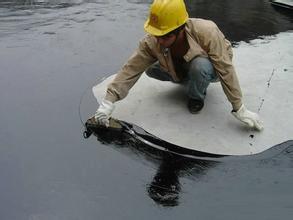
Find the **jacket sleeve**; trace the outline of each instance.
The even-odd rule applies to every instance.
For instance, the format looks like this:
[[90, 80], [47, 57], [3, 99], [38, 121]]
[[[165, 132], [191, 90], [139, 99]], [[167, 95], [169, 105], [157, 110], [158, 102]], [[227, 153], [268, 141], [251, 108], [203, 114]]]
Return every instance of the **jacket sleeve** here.
[[137, 81], [141, 75], [150, 65], [156, 61], [156, 59], [149, 47], [147, 43], [146, 38], [143, 38], [139, 43], [138, 47], [121, 69], [116, 75], [114, 79], [108, 86], [106, 93], [105, 99], [114, 102], [118, 101], [126, 97], [129, 91], [132, 87]]
[[210, 21], [210, 23], [206, 29], [204, 35], [200, 37], [204, 48], [207, 52], [212, 63], [220, 79], [223, 90], [232, 106], [234, 110], [238, 110], [242, 104], [242, 94], [237, 75], [236, 74], [235, 69], [232, 63], [232, 58], [233, 54], [232, 51], [232, 47], [229, 41], [225, 39], [225, 37], [219, 29], [216, 24]]

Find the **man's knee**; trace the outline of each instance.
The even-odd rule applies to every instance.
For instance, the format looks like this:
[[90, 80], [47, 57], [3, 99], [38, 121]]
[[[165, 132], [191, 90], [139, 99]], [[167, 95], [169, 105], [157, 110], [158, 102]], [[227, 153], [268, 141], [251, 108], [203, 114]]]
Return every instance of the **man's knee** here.
[[217, 76], [216, 76], [214, 68], [211, 62], [208, 58], [200, 57], [196, 57], [198, 58], [194, 58], [190, 63], [190, 67], [188, 73], [189, 71], [189, 76], [193, 78], [195, 77], [196, 78], [200, 77], [205, 79], [206, 80], [210, 81], [214, 80]]

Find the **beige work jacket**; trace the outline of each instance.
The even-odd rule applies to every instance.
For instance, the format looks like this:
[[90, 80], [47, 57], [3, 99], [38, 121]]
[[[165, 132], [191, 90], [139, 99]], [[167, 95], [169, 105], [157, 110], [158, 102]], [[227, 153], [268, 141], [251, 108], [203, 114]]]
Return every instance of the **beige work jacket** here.
[[[228, 99], [232, 105], [233, 109], [239, 109], [242, 103], [242, 95], [238, 80], [232, 61], [233, 54], [231, 44], [225, 37], [214, 22], [208, 20], [191, 18], [187, 22], [185, 28], [186, 35], [189, 45], [189, 50], [183, 57], [186, 62], [190, 62], [194, 58], [200, 56], [205, 57], [209, 57], [219, 77], [223, 89]], [[124, 98], [132, 87], [140, 77], [143, 72], [152, 64], [158, 60], [162, 68], [170, 74], [175, 81], [179, 81], [179, 77], [175, 70], [171, 55], [170, 50], [166, 52], [159, 44], [154, 36], [148, 34], [139, 42], [139, 46], [117, 74], [112, 82], [108, 86], [105, 99], [110, 101], [115, 102]]]

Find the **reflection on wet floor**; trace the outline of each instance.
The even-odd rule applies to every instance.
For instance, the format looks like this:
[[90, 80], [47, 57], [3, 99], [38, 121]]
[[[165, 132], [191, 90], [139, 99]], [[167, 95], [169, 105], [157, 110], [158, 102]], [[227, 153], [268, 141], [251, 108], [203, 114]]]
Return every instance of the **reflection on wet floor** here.
[[[293, 141], [288, 141], [273, 147], [259, 154], [246, 156], [229, 156], [218, 158], [218, 155], [213, 155], [216, 157], [189, 158], [167, 151], [156, 149], [134, 138], [130, 135], [119, 130], [113, 131], [102, 130], [96, 134], [98, 141], [114, 148], [122, 153], [126, 153], [127, 156], [142, 160], [148, 161], [158, 167], [156, 172], [148, 184], [146, 184], [146, 190], [150, 198], [158, 204], [165, 207], [176, 206], [180, 204], [180, 197], [181, 193], [185, 193], [184, 188], [180, 182], [180, 178], [184, 177], [191, 178], [194, 182], [194, 188], [202, 184], [212, 188], [217, 187], [218, 181], [227, 178], [225, 184], [237, 184], [241, 185], [246, 183], [242, 181], [249, 181], [256, 178], [260, 181], [251, 185], [247, 185], [248, 190], [257, 187], [264, 187], [263, 190], [271, 191], [270, 186], [267, 186], [268, 182], [273, 184], [277, 182], [293, 183], [293, 178], [289, 177], [293, 167]], [[229, 177], [234, 180], [229, 182]], [[247, 179], [243, 180], [243, 177], [247, 177]]]
[[147, 185], [147, 189], [149, 197], [154, 200], [158, 204], [165, 206], [175, 206], [179, 205], [180, 201], [180, 196], [182, 189], [180, 182], [180, 176], [192, 176], [192, 179], [196, 182], [201, 181], [201, 177], [207, 173], [209, 169], [211, 169], [219, 163], [215, 161], [199, 160], [193, 160], [176, 156], [166, 153], [161, 159], [159, 167], [150, 184]]
[[184, 157], [168, 152], [163, 151], [153, 148], [125, 133], [116, 130], [108, 131], [104, 130], [97, 134], [97, 140], [102, 143], [113, 147], [122, 153], [125, 152], [127, 156], [140, 158], [138, 159], [148, 161], [158, 167], [153, 179], [146, 185], [146, 190], [150, 198], [154, 200], [158, 204], [165, 206], [176, 206], [180, 203], [179, 199], [182, 188], [180, 182], [180, 176], [190, 176], [197, 181], [211, 168], [215, 166], [219, 163], [218, 161], [208, 160], [192, 159]]

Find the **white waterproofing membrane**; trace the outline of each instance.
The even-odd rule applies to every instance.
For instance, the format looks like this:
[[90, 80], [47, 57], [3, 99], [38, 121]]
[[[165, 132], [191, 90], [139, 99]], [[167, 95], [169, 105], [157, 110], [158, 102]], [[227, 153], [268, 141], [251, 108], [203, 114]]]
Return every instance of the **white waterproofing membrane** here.
[[293, 0], [272, 0], [272, 4], [279, 5], [277, 6], [292, 8], [293, 6]]
[[[242, 42], [234, 49], [234, 56], [233, 60], [243, 93], [243, 102], [248, 109], [259, 114], [265, 128], [261, 133], [246, 127], [230, 113], [232, 108], [223, 91], [220, 83], [212, 83], [208, 88], [203, 110], [198, 114], [190, 114], [187, 108], [187, 97], [183, 86], [169, 82], [164, 82], [150, 78], [143, 74], [125, 99], [115, 103], [116, 108], [112, 116], [117, 119], [135, 124], [148, 132], [161, 139], [184, 148], [213, 153], [235, 155], [255, 154], [285, 141], [293, 139], [293, 61], [293, 32], [286, 32], [277, 35], [254, 40], [248, 43]], [[99, 103], [103, 98], [108, 84], [113, 79], [114, 75], [108, 78], [93, 88], [93, 92]]]

